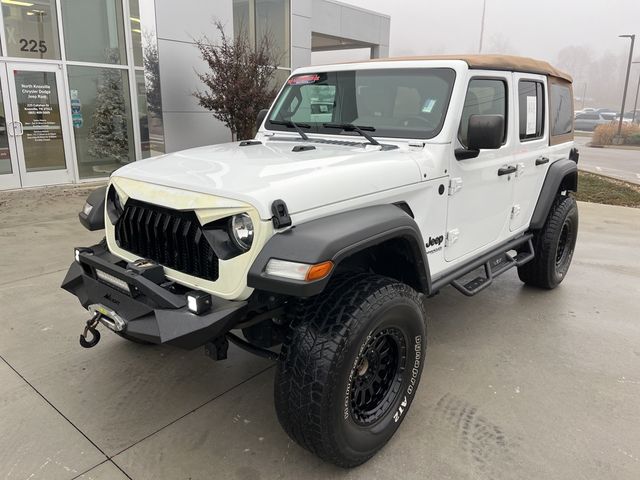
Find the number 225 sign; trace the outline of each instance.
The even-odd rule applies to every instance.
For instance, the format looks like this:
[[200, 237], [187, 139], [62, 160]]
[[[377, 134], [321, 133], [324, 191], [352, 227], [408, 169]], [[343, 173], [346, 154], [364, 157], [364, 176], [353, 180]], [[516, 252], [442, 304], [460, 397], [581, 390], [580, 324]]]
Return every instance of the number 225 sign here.
[[48, 49], [45, 41], [43, 40], [37, 41], [33, 39], [19, 38], [20, 47], [20, 51], [27, 52], [42, 53], [46, 53]]

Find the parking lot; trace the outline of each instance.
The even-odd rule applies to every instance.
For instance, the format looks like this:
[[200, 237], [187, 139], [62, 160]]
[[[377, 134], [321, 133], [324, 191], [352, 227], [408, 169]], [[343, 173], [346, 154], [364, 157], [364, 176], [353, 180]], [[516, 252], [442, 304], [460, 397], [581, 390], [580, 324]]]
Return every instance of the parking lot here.
[[76, 220], [88, 188], [53, 188], [46, 191], [0, 192], [0, 479], [271, 479], [278, 478], [333, 479], [634, 479], [640, 478], [640, 259], [640, 210], [580, 203], [581, 229], [572, 268], [562, 286], [550, 292], [523, 287], [514, 270], [497, 279], [493, 287], [470, 299], [449, 288], [427, 301], [429, 349], [418, 396], [398, 433], [376, 458], [349, 472], [323, 463], [290, 441], [277, 424], [272, 399], [273, 363], [231, 347], [228, 360], [214, 363], [201, 352], [135, 345], [104, 331], [101, 343], [90, 351], [78, 346], [78, 336], [87, 316], [74, 297], [58, 288], [72, 259], [72, 248], [97, 242], [102, 234], [85, 231]]
[[591, 141], [591, 136], [576, 136], [575, 141], [580, 153], [580, 157], [578, 167], [582, 170], [606, 176], [631, 183], [640, 184], [640, 150], [636, 147], [617, 148], [611, 147], [592, 147], [587, 144]]

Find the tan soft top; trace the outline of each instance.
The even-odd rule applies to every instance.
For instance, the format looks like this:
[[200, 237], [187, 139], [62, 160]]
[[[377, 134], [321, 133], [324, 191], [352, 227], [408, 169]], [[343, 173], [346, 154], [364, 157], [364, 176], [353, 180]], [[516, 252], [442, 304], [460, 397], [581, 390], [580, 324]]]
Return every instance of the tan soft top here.
[[525, 57], [509, 55], [498, 55], [494, 54], [482, 55], [444, 55], [397, 57], [393, 57], [373, 59], [369, 60], [370, 62], [393, 61], [447, 60], [460, 60], [466, 62], [470, 69], [483, 69], [532, 73], [551, 76], [562, 79], [568, 82], [572, 82], [572, 77], [568, 74], [555, 68], [547, 62]]

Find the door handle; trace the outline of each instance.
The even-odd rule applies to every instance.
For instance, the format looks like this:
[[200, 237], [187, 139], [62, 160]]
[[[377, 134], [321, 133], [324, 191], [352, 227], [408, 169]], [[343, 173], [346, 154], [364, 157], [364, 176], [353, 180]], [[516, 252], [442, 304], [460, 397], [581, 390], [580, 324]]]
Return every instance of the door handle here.
[[13, 122], [9, 122], [7, 125], [11, 127], [7, 128], [8, 132], [10, 136], [19, 136], [23, 135], [23, 125], [20, 121], [17, 121]]
[[498, 176], [501, 176], [511, 174], [516, 172], [517, 171], [517, 167], [512, 165], [506, 165], [508, 166], [501, 167], [498, 171]]
[[545, 164], [549, 162], [549, 158], [542, 156], [544, 157], [540, 157], [535, 160], [535, 165], [537, 166]]

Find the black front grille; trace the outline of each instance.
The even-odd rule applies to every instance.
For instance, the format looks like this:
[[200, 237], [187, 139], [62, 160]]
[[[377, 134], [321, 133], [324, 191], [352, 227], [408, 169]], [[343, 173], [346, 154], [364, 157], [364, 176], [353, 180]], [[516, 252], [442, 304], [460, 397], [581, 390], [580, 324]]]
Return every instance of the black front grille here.
[[177, 211], [138, 201], [129, 198], [124, 208], [124, 212], [115, 225], [115, 239], [120, 248], [146, 259], [152, 260], [166, 267], [191, 275], [213, 281], [219, 278], [218, 259], [204, 235], [196, 214], [192, 211]]

